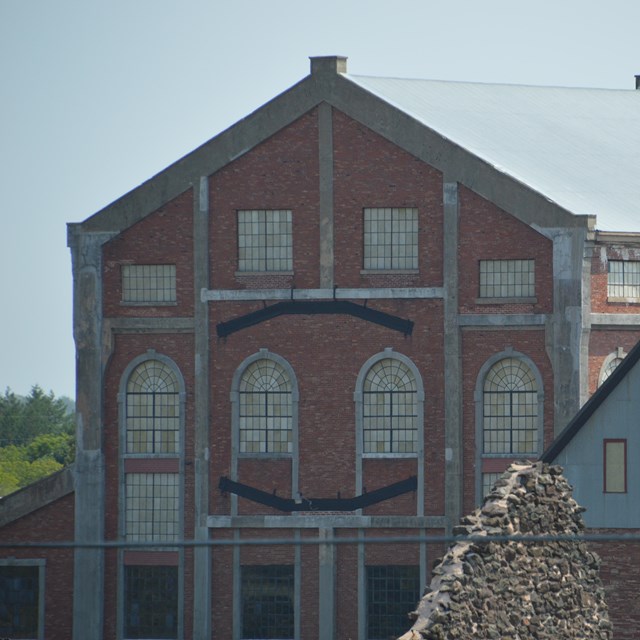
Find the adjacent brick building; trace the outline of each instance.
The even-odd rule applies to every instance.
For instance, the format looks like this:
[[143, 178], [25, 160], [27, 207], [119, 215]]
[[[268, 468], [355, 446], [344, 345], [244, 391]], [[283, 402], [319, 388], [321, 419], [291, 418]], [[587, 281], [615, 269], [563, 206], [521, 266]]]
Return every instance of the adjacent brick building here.
[[[35, 549], [30, 560], [46, 561], [38, 583], [47, 595], [55, 578], [74, 586], [73, 611], [62, 605], [53, 613], [73, 622], [74, 639], [129, 638], [382, 638], [405, 629], [404, 614], [416, 601], [440, 547], [423, 543], [367, 544], [367, 538], [443, 535], [482, 498], [484, 487], [514, 459], [538, 457], [596, 387], [599, 380], [640, 337], [640, 234], [632, 233], [637, 208], [623, 177], [636, 174], [629, 153], [612, 183], [609, 170], [597, 173], [598, 143], [625, 153], [629, 140], [610, 127], [640, 124], [640, 92], [577, 90], [365, 78], [347, 74], [344, 57], [312, 58], [310, 76], [85, 222], [68, 225], [74, 277], [74, 328], [77, 351], [78, 455], [73, 471], [74, 518], [75, 558], [65, 575], [52, 576], [48, 552]], [[66, 638], [51, 619], [48, 597], [40, 597], [39, 637]], [[575, 115], [582, 97], [585, 123], [600, 115], [609, 135], [596, 137]], [[5, 498], [5, 540], [23, 517]]]

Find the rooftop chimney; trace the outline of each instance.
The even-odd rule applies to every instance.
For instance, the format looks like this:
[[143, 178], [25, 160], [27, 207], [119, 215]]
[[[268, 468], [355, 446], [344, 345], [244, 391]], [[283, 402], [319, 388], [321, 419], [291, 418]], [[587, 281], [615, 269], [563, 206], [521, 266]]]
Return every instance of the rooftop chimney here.
[[635, 86], [636, 90], [640, 90], [640, 75], [635, 75]]
[[343, 56], [324, 56], [320, 57], [310, 57], [311, 65], [311, 74], [322, 73], [330, 73], [334, 74], [347, 72], [347, 58]]

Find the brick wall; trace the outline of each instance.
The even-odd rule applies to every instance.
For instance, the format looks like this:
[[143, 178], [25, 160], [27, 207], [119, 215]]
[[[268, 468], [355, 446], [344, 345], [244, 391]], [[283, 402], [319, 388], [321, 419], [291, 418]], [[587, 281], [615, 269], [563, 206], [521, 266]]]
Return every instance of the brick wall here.
[[[551, 313], [553, 309], [553, 249], [551, 241], [528, 226], [468, 189], [461, 186], [460, 192], [459, 243], [459, 299], [460, 313]], [[536, 303], [496, 305], [475, 303], [479, 293], [479, 260], [530, 259], [535, 260]]]
[[[600, 575], [605, 589], [606, 599], [609, 609], [609, 615], [614, 627], [614, 640], [637, 640], [640, 636], [640, 610], [637, 606], [638, 593], [640, 589], [640, 573], [629, 568], [640, 566], [640, 541], [631, 541], [611, 540], [589, 544], [601, 559]], [[622, 533], [636, 536], [640, 534], [639, 530], [593, 529], [588, 533], [618, 536]]]
[[72, 635], [73, 585], [73, 549], [46, 549], [37, 547], [37, 542], [72, 542], [74, 537], [74, 495], [70, 494], [25, 516], [2, 528], [2, 541], [6, 543], [15, 541], [21, 543], [28, 541], [36, 545], [32, 548], [6, 548], [1, 550], [2, 558], [9, 558], [39, 560], [45, 559], [45, 607], [44, 636], [48, 640], [69, 640]]
[[[193, 315], [194, 286], [193, 281], [193, 192], [189, 190], [167, 203], [159, 209], [106, 243], [103, 250], [103, 316], [108, 317], [168, 317]], [[121, 267], [126, 264], [176, 264], [176, 304], [167, 306], [157, 305], [122, 305], [122, 288]]]

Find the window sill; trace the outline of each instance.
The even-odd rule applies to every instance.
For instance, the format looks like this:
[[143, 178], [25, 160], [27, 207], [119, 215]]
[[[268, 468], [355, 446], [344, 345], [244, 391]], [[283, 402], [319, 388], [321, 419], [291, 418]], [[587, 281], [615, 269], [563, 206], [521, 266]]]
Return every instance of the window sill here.
[[636, 304], [640, 304], [640, 298], [632, 297], [608, 297], [607, 300], [608, 303], [619, 303]]
[[362, 453], [362, 458], [381, 459], [387, 459], [392, 458], [397, 459], [406, 458], [417, 458], [419, 453], [415, 452], [395, 453], [391, 452], [389, 453]]
[[272, 276], [291, 276], [295, 275], [293, 271], [266, 271], [236, 271], [234, 275], [238, 277]]
[[537, 304], [537, 297], [498, 297], [494, 298], [475, 298], [475, 304], [480, 305], [492, 305], [515, 304]]
[[488, 453], [484, 452], [486, 453], [481, 453], [481, 457], [483, 460], [492, 459], [508, 459], [516, 461], [519, 460], [536, 460], [541, 454], [541, 452], [527, 452], [522, 453], [518, 452], [496, 453]]
[[360, 272], [361, 275], [419, 275], [419, 269], [386, 269], [382, 270], [368, 269], [362, 269]]
[[293, 457], [293, 453], [259, 452], [238, 452], [238, 459], [289, 459]]
[[128, 301], [121, 301], [119, 306], [128, 307], [166, 307], [177, 306], [177, 301], [146, 301], [142, 302]]

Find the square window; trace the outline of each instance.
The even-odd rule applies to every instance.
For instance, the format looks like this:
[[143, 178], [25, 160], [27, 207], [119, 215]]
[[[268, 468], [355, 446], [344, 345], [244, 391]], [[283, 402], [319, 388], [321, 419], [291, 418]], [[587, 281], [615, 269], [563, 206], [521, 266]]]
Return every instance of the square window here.
[[178, 635], [178, 567], [174, 566], [140, 566], [126, 565], [125, 569], [124, 604], [124, 634], [127, 639], [139, 638], [158, 639], [176, 639]]
[[508, 298], [535, 297], [535, 261], [531, 259], [525, 260], [481, 260], [479, 266], [480, 298]]
[[371, 270], [418, 270], [418, 210], [414, 208], [365, 208], [364, 213], [364, 269]]
[[294, 568], [290, 565], [264, 565], [260, 566], [242, 566], [241, 571], [241, 593], [242, 629], [241, 638], [254, 640], [261, 639], [290, 639], [294, 637]]
[[279, 272], [292, 270], [292, 212], [288, 210], [242, 210], [237, 212], [238, 226], [238, 271], [243, 272]]
[[384, 640], [402, 635], [410, 626], [409, 613], [415, 609], [420, 598], [420, 583], [419, 568], [415, 566], [390, 565], [392, 566], [366, 566], [367, 594], [367, 640]]
[[175, 473], [126, 473], [126, 480], [125, 508], [126, 534], [128, 540], [171, 541], [177, 539], [179, 534], [179, 475]]
[[123, 265], [121, 273], [122, 277], [122, 302], [132, 304], [170, 304], [176, 302], [176, 265]]
[[43, 604], [40, 597], [40, 583], [42, 579], [41, 573], [44, 569], [43, 562], [23, 564], [18, 561], [10, 564], [0, 564], [0, 636], [14, 638], [41, 638], [39, 623], [41, 617]]

